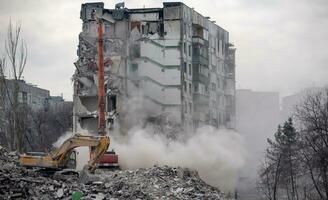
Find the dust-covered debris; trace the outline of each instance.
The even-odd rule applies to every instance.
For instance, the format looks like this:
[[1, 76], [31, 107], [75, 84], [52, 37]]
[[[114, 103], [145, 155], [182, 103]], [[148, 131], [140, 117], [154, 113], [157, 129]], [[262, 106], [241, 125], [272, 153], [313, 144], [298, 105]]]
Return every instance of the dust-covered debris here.
[[185, 168], [162, 166], [161, 167], [155, 166], [151, 168], [142, 169], [107, 172], [98, 172], [98, 174], [92, 175], [85, 171], [81, 176], [81, 180], [85, 182], [85, 184], [89, 185], [87, 193], [90, 191], [96, 191], [104, 193], [106, 197], [112, 197], [122, 199], [201, 199], [226, 199], [222, 193], [214, 187], [210, 186], [200, 179], [197, 172]]
[[91, 174], [84, 170], [78, 180], [69, 178], [65, 180], [52, 177], [46, 177], [38, 172], [18, 166], [16, 153], [10, 153], [4, 148], [0, 146], [0, 199], [71, 199], [78, 196], [82, 199], [213, 199], [228, 200], [218, 189], [208, 185], [200, 179], [197, 172], [184, 168], [163, 166], [161, 167], [155, 166], [151, 168], [119, 171], [103, 171], [97, 170], [95, 174]]
[[[62, 197], [68, 197], [72, 191], [76, 191], [79, 189], [77, 181], [71, 180], [66, 180], [65, 182], [47, 177], [42, 176], [41, 174], [32, 170], [26, 169], [17, 165], [17, 161], [18, 157], [15, 153], [10, 153], [4, 148], [0, 146], [0, 199], [53, 199], [58, 197], [58, 193]], [[62, 190], [62, 194], [60, 194], [59, 190]]]

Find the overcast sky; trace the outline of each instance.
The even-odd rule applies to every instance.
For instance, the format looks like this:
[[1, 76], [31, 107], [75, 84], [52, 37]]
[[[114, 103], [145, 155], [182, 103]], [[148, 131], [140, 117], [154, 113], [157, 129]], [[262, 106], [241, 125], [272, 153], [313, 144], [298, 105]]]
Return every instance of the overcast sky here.
[[[193, 0], [184, 0], [183, 2], [205, 16], [209, 16], [230, 33], [230, 39], [237, 49], [237, 88], [253, 89], [259, 91], [279, 91], [283, 97], [306, 87], [328, 85], [328, 0]], [[0, 50], [3, 55], [4, 38], [10, 17], [13, 21], [22, 20], [22, 33], [28, 46], [28, 61], [24, 77], [26, 81], [47, 89], [51, 91], [51, 95], [59, 95], [63, 93], [65, 99], [72, 100], [72, 86], [71, 77], [75, 69], [73, 62], [77, 59], [76, 52], [78, 41], [78, 35], [81, 30], [81, 22], [79, 15], [81, 3], [90, 1], [70, 0], [0, 0]], [[162, 7], [162, 2], [158, 0], [128, 0], [124, 2], [128, 8], [143, 7]], [[106, 0], [105, 8], [111, 8], [120, 1]]]

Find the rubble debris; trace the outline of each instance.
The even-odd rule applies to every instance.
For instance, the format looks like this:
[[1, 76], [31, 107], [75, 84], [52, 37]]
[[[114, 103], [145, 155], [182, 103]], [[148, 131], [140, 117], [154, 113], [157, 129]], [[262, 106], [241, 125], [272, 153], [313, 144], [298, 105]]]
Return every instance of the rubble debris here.
[[105, 171], [97, 170], [95, 174], [91, 174], [86, 170], [82, 171], [80, 179], [66, 179], [65, 181], [52, 177], [45, 177], [41, 174], [31, 169], [27, 169], [16, 165], [17, 157], [15, 153], [10, 153], [4, 148], [0, 146], [0, 199], [212, 199], [227, 200], [224, 194], [217, 189], [208, 185], [200, 179], [197, 172], [188, 169], [177, 167], [160, 166], [155, 166], [151, 168], [119, 171]]
[[94, 175], [85, 171], [81, 177], [84, 181], [86, 185], [89, 185], [88, 190], [84, 192], [89, 194], [89, 191], [98, 191], [104, 194], [106, 199], [108, 198], [129, 199], [223, 199], [227, 199], [224, 194], [214, 187], [208, 185], [200, 179], [197, 172], [186, 168], [162, 166], [155, 166], [151, 168], [131, 170], [108, 172], [100, 171]]
[[0, 199], [55, 199], [61, 197], [71, 197], [71, 191], [76, 191], [80, 188], [77, 182], [73, 180], [65, 180], [65, 182], [47, 177], [42, 176], [42, 174], [37, 172], [33, 170], [24, 168], [17, 165], [18, 157], [15, 153], [10, 153], [4, 148], [0, 146]]

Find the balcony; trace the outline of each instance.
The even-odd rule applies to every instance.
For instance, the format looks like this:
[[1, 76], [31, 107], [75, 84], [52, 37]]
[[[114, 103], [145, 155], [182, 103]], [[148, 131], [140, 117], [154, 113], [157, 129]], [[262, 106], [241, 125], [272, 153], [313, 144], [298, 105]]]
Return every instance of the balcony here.
[[192, 62], [195, 64], [199, 64], [208, 65], [209, 63], [209, 62], [208, 58], [202, 57], [204, 56], [196, 55], [194, 57], [193, 55]]
[[[201, 66], [197, 64], [193, 64], [193, 76], [192, 78], [193, 82], [200, 82], [204, 84], [204, 85], [208, 85], [210, 79], [208, 75], [209, 75], [208, 68], [204, 67], [201, 67]], [[201, 73], [202, 72], [204, 73]]]
[[209, 45], [208, 41], [207, 41], [202, 38], [198, 36], [193, 36], [192, 38], [192, 42], [195, 44], [200, 44], [204, 46], [208, 46]]

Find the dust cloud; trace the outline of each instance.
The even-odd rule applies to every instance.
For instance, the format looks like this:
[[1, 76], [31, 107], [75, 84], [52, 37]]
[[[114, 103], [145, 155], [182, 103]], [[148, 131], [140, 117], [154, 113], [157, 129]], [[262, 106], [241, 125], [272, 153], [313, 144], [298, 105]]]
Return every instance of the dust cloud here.
[[226, 191], [232, 191], [235, 187], [239, 170], [243, 167], [245, 152], [243, 146], [243, 140], [239, 134], [231, 130], [218, 130], [209, 126], [198, 128], [193, 135], [182, 142], [170, 140], [166, 137], [160, 134], [153, 134], [148, 130], [135, 128], [129, 131], [127, 140], [117, 140], [113, 137], [110, 148], [114, 148], [119, 157], [119, 164], [124, 169], [132, 169], [150, 167], [154, 165], [162, 165], [186, 167], [192, 169], [197, 170], [201, 178], [210, 185], [215, 186]]
[[72, 132], [66, 132], [66, 133], [60, 136], [54, 144], [53, 142], [53, 147], [58, 148], [62, 145], [65, 141], [74, 136], [74, 133]]
[[[192, 135], [188, 134], [188, 138], [181, 140], [170, 140], [163, 134], [154, 134], [151, 129], [144, 129], [135, 127], [128, 132], [128, 136], [124, 139], [115, 137], [111, 137], [111, 142], [110, 149], [114, 149], [119, 156], [119, 163], [122, 169], [133, 169], [151, 167], [155, 165], [163, 165], [185, 167], [192, 169], [197, 170], [200, 176], [205, 182], [222, 190], [227, 191], [232, 191], [235, 187], [239, 172], [244, 165], [244, 160], [246, 155], [243, 138], [236, 131], [222, 129], [218, 130], [210, 126], [204, 126], [196, 130]], [[77, 154], [77, 170], [81, 170], [89, 159], [89, 147], [80, 147], [76, 148]], [[57, 148], [65, 141], [75, 134], [71, 132], [67, 132], [52, 145]]]

